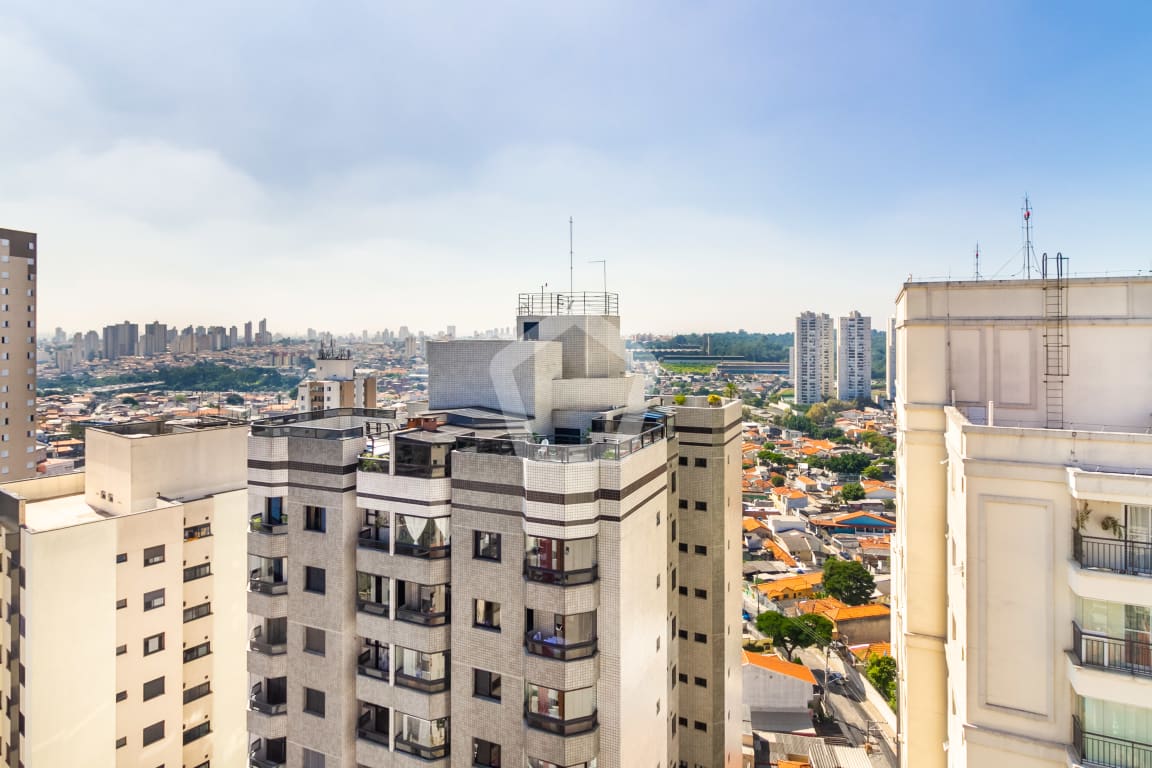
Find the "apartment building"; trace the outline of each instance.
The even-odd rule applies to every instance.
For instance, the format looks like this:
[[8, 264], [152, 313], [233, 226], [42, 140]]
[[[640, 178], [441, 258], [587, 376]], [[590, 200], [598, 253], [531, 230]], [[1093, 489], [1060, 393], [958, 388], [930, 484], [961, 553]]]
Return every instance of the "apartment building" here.
[[516, 340], [429, 341], [429, 401], [400, 422], [393, 411], [349, 408], [301, 413], [253, 424], [249, 445], [251, 702], [248, 720], [254, 767], [528, 766], [532, 768], [735, 767], [741, 762], [739, 583], [739, 402], [644, 400], [642, 380], [626, 373], [615, 294], [532, 294], [519, 297]]
[[145, 330], [142, 347], [142, 354], [145, 356], [155, 356], [164, 354], [168, 348], [168, 330], [167, 325], [158, 321], [154, 321], [145, 325]]
[[0, 593], [6, 606], [0, 637], [6, 663], [0, 671], [0, 687], [7, 705], [0, 714], [0, 761], [11, 768], [58, 768], [62, 766], [125, 768], [236, 766], [247, 758], [245, 662], [246, 644], [245, 566], [247, 490], [245, 472], [246, 426], [167, 426], [153, 423], [87, 431], [87, 472], [7, 483], [0, 487], [0, 529], [4, 538]]
[[858, 311], [851, 311], [848, 316], [840, 317], [837, 338], [837, 397], [842, 400], [871, 399], [872, 359], [871, 317], [862, 316]]
[[37, 234], [0, 228], [0, 350], [0, 482], [33, 477], [36, 469], [35, 452], [36, 342], [37, 266]]
[[298, 387], [297, 406], [299, 411], [317, 411], [344, 408], [375, 409], [377, 404], [377, 380], [375, 376], [356, 374], [354, 361], [349, 350], [338, 350], [333, 346], [321, 346], [317, 356], [314, 377], [301, 382]]
[[895, 340], [896, 334], [895, 317], [889, 317], [887, 323], [885, 338], [885, 396], [891, 402], [895, 400], [896, 394], [895, 384], [896, 370], [896, 353]]
[[893, 542], [893, 645], [899, 668], [901, 763], [906, 766], [1136, 767], [1152, 765], [1152, 435], [1152, 354], [1152, 277], [1065, 279], [1062, 262], [1049, 261], [1041, 280], [906, 283], [896, 305], [898, 523]]
[[836, 395], [834, 323], [829, 315], [806, 311], [797, 317], [792, 354], [792, 373], [795, 395], [796, 405], [810, 405]]

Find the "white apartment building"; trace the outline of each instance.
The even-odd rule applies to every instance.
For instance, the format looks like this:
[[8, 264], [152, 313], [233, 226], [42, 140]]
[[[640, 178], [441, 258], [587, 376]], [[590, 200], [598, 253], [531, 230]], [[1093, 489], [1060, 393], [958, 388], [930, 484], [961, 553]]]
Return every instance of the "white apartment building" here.
[[896, 305], [898, 523], [893, 542], [893, 644], [899, 667], [901, 765], [919, 768], [972, 766], [1144, 768], [1152, 759], [1152, 277], [1065, 279], [1056, 275], [1036, 280], [906, 283]]
[[368, 768], [459, 766], [554, 768], [735, 768], [741, 764], [739, 478], [740, 402], [644, 400], [642, 379], [626, 373], [615, 294], [534, 294], [520, 296], [516, 340], [429, 341], [429, 401], [400, 423], [392, 411], [348, 409], [301, 413], [253, 425], [249, 444], [251, 707], [248, 718], [253, 767]]
[[0, 587], [5, 608], [0, 641], [6, 663], [0, 671], [0, 688], [7, 706], [0, 713], [0, 765], [28, 768], [129, 768], [238, 766], [246, 760], [245, 704], [246, 607], [243, 598], [246, 525], [245, 426], [166, 427], [153, 423], [87, 431], [87, 472], [14, 482], [0, 486], [0, 530], [3, 536], [3, 566]]
[[835, 395], [835, 333], [832, 318], [828, 315], [806, 311], [797, 316], [791, 364], [796, 405], [810, 405]]
[[297, 406], [299, 411], [317, 411], [344, 408], [375, 409], [377, 405], [377, 380], [375, 376], [357, 375], [354, 361], [349, 350], [336, 350], [334, 346], [321, 347], [317, 356], [313, 378], [302, 381], [298, 386]]
[[0, 482], [34, 477], [36, 470], [35, 412], [36, 375], [37, 234], [0, 228], [0, 322], [0, 413]]
[[842, 400], [871, 399], [872, 346], [871, 317], [862, 316], [858, 311], [851, 311], [848, 316], [839, 318], [837, 362], [837, 397]]

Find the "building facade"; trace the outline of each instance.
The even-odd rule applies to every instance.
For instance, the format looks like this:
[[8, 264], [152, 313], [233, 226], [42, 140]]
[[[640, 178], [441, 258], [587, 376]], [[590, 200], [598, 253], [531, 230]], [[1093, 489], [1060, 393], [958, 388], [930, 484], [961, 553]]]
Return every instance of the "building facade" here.
[[317, 356], [314, 376], [301, 382], [298, 386], [297, 405], [299, 411], [318, 411], [345, 408], [375, 409], [377, 405], [377, 377], [370, 375], [358, 375], [355, 370], [355, 363], [349, 350], [336, 350], [334, 346], [321, 346]]
[[168, 348], [168, 330], [166, 324], [155, 321], [145, 325], [145, 333], [143, 338], [142, 353], [145, 356], [155, 356], [164, 354]]
[[0, 584], [6, 609], [0, 637], [6, 663], [0, 673], [0, 684], [7, 706], [0, 715], [0, 762], [13, 768], [242, 765], [248, 754], [245, 726], [246, 607], [244, 597], [247, 493], [244, 463], [247, 430], [244, 426], [178, 427], [138, 424], [112, 430], [88, 429], [86, 472], [7, 483], [0, 487], [0, 513], [4, 566]]
[[0, 228], [0, 313], [4, 321], [4, 329], [0, 334], [0, 482], [33, 477], [36, 470], [35, 412], [36, 378], [37, 235], [32, 233]]
[[902, 765], [918, 767], [1011, 765], [1032, 768], [1079, 765], [1136, 768], [1152, 761], [1152, 477], [1148, 476], [1152, 449], [1152, 354], [1152, 278], [1071, 279], [1051, 275], [1039, 280], [907, 283], [898, 300], [896, 326], [898, 526], [893, 541], [893, 645], [898, 664]]
[[740, 766], [739, 546], [740, 403], [645, 401], [642, 380], [625, 372], [615, 295], [522, 294], [515, 341], [429, 341], [429, 400], [400, 421], [392, 411], [353, 409], [312, 411], [253, 425], [250, 441], [250, 684], [254, 693], [248, 719], [253, 765], [266, 766], [530, 766], [534, 768], [623, 768], [638, 765], [728, 767]]
[[842, 400], [851, 401], [859, 399], [871, 400], [872, 362], [872, 346], [871, 317], [862, 316], [858, 311], [851, 311], [848, 316], [839, 318], [837, 364], [837, 397]]
[[809, 311], [797, 316], [792, 354], [792, 372], [796, 405], [810, 405], [835, 395], [835, 349], [833, 320], [826, 314], [818, 314]]
[[127, 320], [120, 324], [105, 326], [103, 330], [103, 355], [106, 360], [116, 360], [122, 357], [131, 357], [139, 354], [139, 330], [138, 325]]

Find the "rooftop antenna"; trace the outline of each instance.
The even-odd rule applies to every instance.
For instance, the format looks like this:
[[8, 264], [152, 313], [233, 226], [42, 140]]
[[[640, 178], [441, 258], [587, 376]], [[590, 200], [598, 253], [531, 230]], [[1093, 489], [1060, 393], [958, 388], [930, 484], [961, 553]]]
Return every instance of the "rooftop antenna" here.
[[574, 229], [574, 224], [573, 217], [570, 216], [569, 222], [570, 246], [570, 293], [574, 293], [574, 281], [573, 262], [574, 250], [573, 245], [574, 239], [573, 235]]
[[978, 281], [980, 278], [980, 258], [979, 245], [978, 240], [975, 247], [975, 277], [974, 279]]
[[1032, 238], [1031, 217], [1032, 211], [1030, 207], [1029, 197], [1025, 194], [1023, 212], [1023, 225], [1025, 241], [1024, 246], [1024, 262], [1026, 278], [1030, 280], [1032, 265], [1035, 260]]
[[602, 259], [598, 260], [592, 260], [588, 261], [589, 264], [594, 263], [599, 263], [602, 265], [603, 279], [603, 292], [607, 295], [606, 268], [606, 259]]

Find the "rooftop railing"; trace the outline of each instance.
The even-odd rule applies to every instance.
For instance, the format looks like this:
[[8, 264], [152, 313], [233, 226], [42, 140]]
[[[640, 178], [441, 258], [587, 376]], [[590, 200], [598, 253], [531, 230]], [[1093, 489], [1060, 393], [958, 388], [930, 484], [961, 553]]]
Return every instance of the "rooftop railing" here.
[[658, 426], [630, 438], [572, 445], [562, 444], [547, 444], [531, 439], [483, 438], [467, 436], [457, 438], [455, 450], [467, 453], [481, 453], [512, 456], [535, 461], [559, 463], [578, 463], [599, 460], [618, 460], [638, 452], [664, 439], [666, 435], [665, 426]]
[[564, 293], [538, 292], [536, 293], [521, 293], [518, 297], [517, 316], [553, 316], [558, 315], [619, 316], [619, 294], [609, 292], [578, 292]]
[[[374, 423], [367, 420], [376, 419], [381, 422], [394, 421], [397, 416], [394, 409], [337, 408], [324, 410], [296, 413], [264, 419], [253, 423], [251, 427], [251, 435], [255, 437], [297, 437], [321, 439], [343, 439], [387, 432], [382, 423]], [[340, 418], [358, 418], [365, 419], [365, 423], [347, 427], [303, 426], [315, 422]]]

